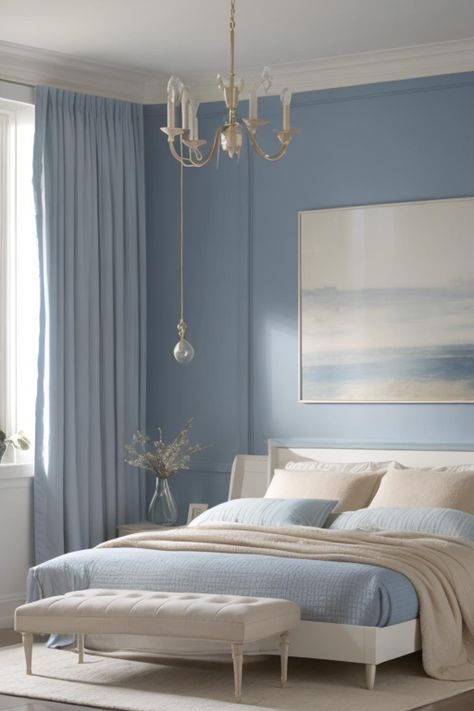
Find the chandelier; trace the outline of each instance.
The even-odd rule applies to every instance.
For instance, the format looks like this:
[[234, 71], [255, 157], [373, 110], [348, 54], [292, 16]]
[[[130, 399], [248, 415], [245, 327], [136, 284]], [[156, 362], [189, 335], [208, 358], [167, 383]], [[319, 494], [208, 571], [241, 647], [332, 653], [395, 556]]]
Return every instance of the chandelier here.
[[[189, 87], [184, 85], [178, 77], [172, 76], [167, 85], [167, 126], [160, 129], [168, 136], [168, 143], [172, 156], [185, 167], [197, 168], [205, 166], [212, 159], [219, 147], [231, 158], [239, 156], [243, 140], [244, 127], [251, 143], [258, 156], [266, 160], [273, 161], [280, 159], [286, 152], [296, 129], [290, 127], [290, 114], [291, 92], [286, 88], [281, 92], [282, 112], [282, 128], [274, 130], [280, 145], [274, 154], [267, 154], [260, 146], [256, 138], [257, 128], [270, 122], [258, 118], [257, 95], [261, 88], [268, 94], [272, 84], [272, 78], [269, 67], [265, 67], [260, 77], [251, 89], [249, 104], [249, 116], [240, 120], [236, 117], [240, 98], [245, 83], [236, 79], [234, 68], [235, 58], [235, 0], [230, 1], [230, 69], [228, 82], [219, 73], [217, 76], [218, 88], [222, 91], [228, 112], [227, 120], [217, 128], [209, 152], [204, 156], [201, 149], [207, 142], [199, 137], [197, 112], [199, 103], [192, 99]], [[181, 105], [181, 126], [177, 126], [176, 117], [178, 105]], [[177, 138], [179, 149], [174, 145]]]

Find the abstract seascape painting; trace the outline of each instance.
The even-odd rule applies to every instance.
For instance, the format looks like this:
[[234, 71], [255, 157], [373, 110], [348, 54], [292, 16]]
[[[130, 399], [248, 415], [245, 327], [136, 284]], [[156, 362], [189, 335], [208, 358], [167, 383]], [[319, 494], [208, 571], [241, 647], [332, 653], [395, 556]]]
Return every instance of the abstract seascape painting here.
[[306, 402], [474, 402], [474, 198], [461, 198], [432, 201], [317, 210], [300, 213], [299, 296], [300, 369], [300, 401]]

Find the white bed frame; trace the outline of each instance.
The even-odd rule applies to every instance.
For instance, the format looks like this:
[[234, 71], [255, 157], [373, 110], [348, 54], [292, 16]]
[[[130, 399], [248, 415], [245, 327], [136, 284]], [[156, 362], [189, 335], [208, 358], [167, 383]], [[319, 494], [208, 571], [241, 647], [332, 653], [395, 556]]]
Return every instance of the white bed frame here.
[[[290, 656], [360, 663], [365, 665], [367, 689], [373, 689], [377, 664], [415, 652], [421, 648], [421, 642], [418, 619], [413, 620], [385, 627], [371, 627], [342, 624], [317, 622], [302, 620], [296, 630], [290, 634]], [[235, 459], [232, 468], [228, 499], [263, 496], [276, 468], [282, 468], [290, 461], [303, 461], [320, 460], [330, 462], [387, 461], [395, 460], [405, 465], [414, 467], [465, 464], [474, 462], [474, 452], [454, 450], [407, 450], [324, 448], [307, 443], [302, 444], [297, 442], [269, 440], [268, 456], [239, 455]]]

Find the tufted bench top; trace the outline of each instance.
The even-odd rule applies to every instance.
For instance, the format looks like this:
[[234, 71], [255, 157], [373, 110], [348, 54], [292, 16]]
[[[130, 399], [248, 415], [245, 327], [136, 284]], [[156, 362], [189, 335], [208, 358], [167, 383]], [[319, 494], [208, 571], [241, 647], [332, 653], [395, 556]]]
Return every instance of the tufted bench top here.
[[37, 633], [116, 634], [136, 634], [205, 639], [244, 643], [266, 638], [294, 628], [300, 618], [300, 610], [296, 603], [280, 599], [211, 594], [160, 592], [125, 590], [87, 589], [47, 598], [18, 607], [15, 614], [15, 629], [19, 632]]
[[84, 662], [84, 635], [89, 634], [130, 634], [226, 641], [231, 643], [234, 672], [235, 699], [241, 701], [243, 654], [244, 644], [280, 634], [281, 682], [286, 684], [289, 646], [288, 631], [296, 626], [300, 619], [300, 609], [296, 603], [281, 599], [192, 593], [156, 592], [126, 590], [88, 589], [48, 598], [21, 606], [15, 610], [15, 630], [22, 633], [26, 664], [26, 674], [32, 674], [33, 633], [74, 633], [77, 637], [79, 663]]

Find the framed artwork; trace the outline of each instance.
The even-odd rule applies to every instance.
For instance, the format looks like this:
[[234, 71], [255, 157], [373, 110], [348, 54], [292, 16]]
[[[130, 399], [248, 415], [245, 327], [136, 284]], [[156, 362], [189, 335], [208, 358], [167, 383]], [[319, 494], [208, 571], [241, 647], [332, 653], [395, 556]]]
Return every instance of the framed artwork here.
[[315, 210], [299, 213], [299, 400], [303, 402], [474, 402], [474, 197], [429, 201]]
[[188, 524], [194, 519], [209, 508], [207, 503], [190, 503], [188, 507], [187, 524]]

